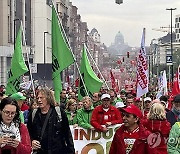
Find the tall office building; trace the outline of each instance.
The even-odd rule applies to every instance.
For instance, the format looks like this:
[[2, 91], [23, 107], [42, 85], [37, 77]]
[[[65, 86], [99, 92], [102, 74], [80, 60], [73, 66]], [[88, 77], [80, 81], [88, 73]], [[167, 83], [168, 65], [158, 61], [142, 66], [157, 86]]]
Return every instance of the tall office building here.
[[179, 42], [180, 42], [180, 14], [178, 15], [176, 15], [175, 20], [175, 26], [176, 40], [174, 41]]

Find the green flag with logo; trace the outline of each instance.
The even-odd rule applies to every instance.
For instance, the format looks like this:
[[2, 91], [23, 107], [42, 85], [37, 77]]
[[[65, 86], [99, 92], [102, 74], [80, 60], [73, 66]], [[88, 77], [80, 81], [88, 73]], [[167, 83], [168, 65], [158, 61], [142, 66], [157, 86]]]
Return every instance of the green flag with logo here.
[[80, 72], [83, 79], [84, 83], [86, 87], [86, 90], [84, 86], [82, 80], [82, 79], [80, 79], [78, 93], [78, 99], [80, 100], [85, 96], [87, 96], [87, 93], [88, 92], [89, 97], [90, 96], [95, 92], [99, 92], [99, 91], [102, 86], [103, 82], [97, 77], [90, 64], [89, 60], [87, 56], [86, 46], [84, 45], [82, 53], [82, 57], [80, 67]]
[[8, 73], [9, 79], [8, 77], [8, 82], [6, 88], [6, 95], [8, 95], [18, 92], [20, 88], [20, 77], [27, 72], [28, 72], [28, 69], [26, 65], [23, 57], [22, 48], [22, 27], [20, 26], [17, 36], [15, 44], [15, 48], [14, 53], [11, 60], [11, 68], [9, 72]]
[[73, 63], [74, 63], [74, 59], [70, 48], [68, 44], [62, 27], [58, 20], [58, 17], [55, 10], [54, 6], [52, 6], [52, 39], [51, 37], [52, 43], [52, 76], [55, 93], [54, 93], [56, 101], [57, 102], [59, 103], [60, 101], [60, 93], [62, 89], [61, 79], [60, 76], [60, 72], [61, 72], [66, 68]]

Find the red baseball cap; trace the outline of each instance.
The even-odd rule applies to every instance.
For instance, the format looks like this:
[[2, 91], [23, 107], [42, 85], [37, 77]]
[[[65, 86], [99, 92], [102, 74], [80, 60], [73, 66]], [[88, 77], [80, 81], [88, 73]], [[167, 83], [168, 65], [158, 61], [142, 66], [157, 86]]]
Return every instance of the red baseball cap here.
[[132, 114], [140, 118], [142, 117], [142, 113], [140, 109], [136, 106], [133, 104], [129, 105], [128, 107], [124, 108], [121, 109], [121, 110], [126, 112], [130, 114]]
[[136, 98], [138, 97], [134, 98], [135, 103], [136, 102], [138, 102], [142, 101], [142, 98]]

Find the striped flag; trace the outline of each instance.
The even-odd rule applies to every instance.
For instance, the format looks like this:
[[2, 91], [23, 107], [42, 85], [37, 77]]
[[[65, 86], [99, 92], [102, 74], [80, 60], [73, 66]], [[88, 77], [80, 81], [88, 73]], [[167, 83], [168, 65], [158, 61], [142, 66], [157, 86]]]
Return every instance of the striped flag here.
[[145, 29], [144, 27], [141, 41], [141, 48], [138, 55], [137, 60], [137, 96], [138, 98], [147, 93], [148, 91], [148, 86], [149, 82], [148, 75], [148, 66], [146, 54], [145, 47]]

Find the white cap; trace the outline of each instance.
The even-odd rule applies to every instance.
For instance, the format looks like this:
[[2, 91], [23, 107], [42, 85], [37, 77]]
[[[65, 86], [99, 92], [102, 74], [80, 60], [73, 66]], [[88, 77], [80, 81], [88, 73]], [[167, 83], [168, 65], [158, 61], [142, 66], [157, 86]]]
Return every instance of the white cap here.
[[110, 99], [110, 95], [108, 94], [104, 94], [101, 96], [101, 100], [104, 100], [102, 99], [106, 98]]
[[123, 102], [117, 102], [115, 106], [117, 108], [122, 108], [126, 106]]
[[144, 102], [149, 101], [151, 102], [153, 100], [149, 97], [146, 97], [144, 100]]

